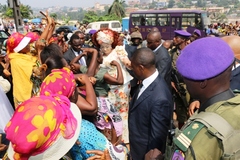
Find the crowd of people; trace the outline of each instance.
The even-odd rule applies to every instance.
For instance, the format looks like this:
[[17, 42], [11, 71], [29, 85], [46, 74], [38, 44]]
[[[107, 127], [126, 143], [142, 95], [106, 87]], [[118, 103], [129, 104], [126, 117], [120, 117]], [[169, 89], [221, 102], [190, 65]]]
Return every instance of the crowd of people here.
[[221, 36], [230, 35], [238, 35], [239, 37], [240, 33], [240, 25], [238, 21], [236, 21], [234, 25], [234, 23], [224, 24], [226, 23], [220, 23], [212, 24], [208, 25], [208, 28], [206, 30], [206, 34], [209, 35]]
[[72, 33], [67, 33], [63, 30], [55, 30], [56, 23], [46, 12], [45, 16], [47, 23], [43, 31], [29, 31], [26, 35], [16, 32], [12, 34], [4, 44], [0, 57], [0, 108], [0, 158], [14, 160], [39, 159], [50, 160], [54, 159], [93, 160], [101, 159], [112, 160], [189, 159], [240, 159], [239, 133], [240, 125], [240, 103], [238, 94], [240, 90], [240, 46], [240, 37], [223, 31], [223, 25], [217, 30], [225, 35], [220, 38], [210, 26], [207, 32], [209, 37], [203, 37], [197, 28], [192, 34], [182, 30], [176, 30], [173, 40], [162, 40], [160, 31], [153, 26], [144, 40], [137, 26], [131, 34], [126, 31], [121, 33], [105, 28], [98, 30], [92, 30], [86, 35], [83, 26]]

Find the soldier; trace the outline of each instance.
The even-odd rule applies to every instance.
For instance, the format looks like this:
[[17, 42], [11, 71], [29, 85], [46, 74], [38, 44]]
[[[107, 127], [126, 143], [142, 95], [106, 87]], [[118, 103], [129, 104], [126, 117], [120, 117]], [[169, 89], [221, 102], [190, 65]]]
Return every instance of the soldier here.
[[176, 61], [181, 52], [180, 51], [184, 49], [187, 45], [187, 42], [191, 34], [186, 31], [182, 30], [176, 30], [175, 32], [175, 36], [173, 39], [173, 43], [172, 43], [174, 47], [170, 52], [170, 54], [172, 61], [172, 84], [174, 97], [175, 105], [175, 112], [177, 116], [178, 126], [178, 128], [181, 128], [187, 119], [188, 104], [190, 97], [188, 93], [186, 91], [184, 83], [181, 77], [178, 73], [176, 66]]
[[[230, 46], [234, 53], [235, 58], [235, 62], [233, 66], [232, 71], [230, 82], [230, 87], [235, 93], [239, 93], [240, 91], [240, 45], [239, 47], [240, 41], [240, 37], [238, 36], [225, 36], [221, 38], [223, 40]], [[194, 111], [200, 107], [200, 102], [197, 100], [195, 101], [189, 105], [189, 114], [190, 116], [194, 114]]]
[[[142, 38], [143, 40], [141, 33], [139, 31], [135, 31], [133, 32], [132, 32], [130, 36], [131, 38], [131, 43], [126, 45], [125, 44], [125, 49], [128, 54], [128, 58], [131, 59], [134, 54], [134, 53], [137, 49], [142, 48]], [[133, 95], [136, 91], [137, 87], [138, 89], [138, 84], [139, 84], [137, 79], [133, 73], [132, 70], [128, 70], [131, 75], [132, 75], [134, 79], [132, 79], [130, 83], [131, 83], [131, 88], [130, 95], [133, 96]]]
[[173, 153], [167, 155], [171, 155], [172, 159], [186, 159], [184, 160], [193, 159], [224, 159], [226, 155], [230, 159], [239, 159], [240, 155], [239, 150], [239, 133], [235, 134], [235, 130], [240, 130], [240, 96], [234, 95], [230, 87], [230, 80], [234, 59], [234, 54], [230, 47], [221, 39], [213, 37], [206, 37], [193, 42], [183, 50], [177, 61], [177, 67], [179, 72], [182, 76], [189, 92], [192, 97], [198, 99], [202, 103], [197, 113], [193, 115], [183, 127], [181, 132], [177, 133], [173, 140], [174, 144]]

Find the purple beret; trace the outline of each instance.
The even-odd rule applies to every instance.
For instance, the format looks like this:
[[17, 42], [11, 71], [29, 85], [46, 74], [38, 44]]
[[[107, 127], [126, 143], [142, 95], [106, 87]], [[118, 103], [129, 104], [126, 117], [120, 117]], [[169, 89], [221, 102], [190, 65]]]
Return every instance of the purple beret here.
[[176, 30], [174, 31], [176, 36], [190, 37], [192, 35], [190, 33], [184, 30]]
[[201, 31], [197, 29], [195, 29], [193, 33], [195, 33], [199, 35], [200, 37], [201, 35]]
[[233, 63], [234, 59], [234, 55], [232, 50], [226, 42], [219, 38], [215, 37], [208, 37], [206, 38], [202, 38], [191, 43], [183, 49], [180, 55], [177, 60], [176, 65], [179, 72], [183, 77], [194, 80], [205, 80], [214, 77], [218, 75], [224, 71]]
[[91, 30], [90, 29], [89, 34], [93, 34], [97, 32], [96, 30]]

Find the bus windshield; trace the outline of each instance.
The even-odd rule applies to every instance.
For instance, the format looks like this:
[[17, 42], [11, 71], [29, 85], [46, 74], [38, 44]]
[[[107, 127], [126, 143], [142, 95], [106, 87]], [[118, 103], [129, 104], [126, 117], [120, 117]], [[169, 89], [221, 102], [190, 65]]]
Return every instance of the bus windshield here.
[[206, 12], [195, 10], [154, 10], [152, 11], [140, 11], [132, 12], [130, 15], [129, 22], [129, 26], [130, 32], [133, 32], [135, 26], [138, 26], [143, 38], [146, 38], [146, 36], [151, 29], [153, 27], [157, 27], [161, 33], [162, 34], [162, 38], [166, 40], [168, 39], [172, 39], [174, 36], [174, 30], [184, 29], [191, 33], [196, 29], [199, 29], [202, 33], [203, 36], [205, 32], [204, 31], [207, 21], [207, 16]]

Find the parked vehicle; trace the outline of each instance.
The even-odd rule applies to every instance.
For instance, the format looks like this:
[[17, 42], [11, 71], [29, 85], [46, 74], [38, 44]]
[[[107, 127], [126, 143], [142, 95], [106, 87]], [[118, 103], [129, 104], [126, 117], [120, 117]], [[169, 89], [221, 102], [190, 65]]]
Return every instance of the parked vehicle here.
[[118, 21], [98, 21], [100, 22], [95, 22], [89, 23], [85, 32], [86, 34], [89, 33], [90, 30], [97, 30], [105, 28], [108, 28], [115, 31], [120, 32], [122, 31], [122, 27], [120, 22]]
[[128, 32], [129, 28], [129, 17], [124, 17], [126, 18], [122, 18], [122, 31], [126, 31], [127, 30]]
[[0, 30], [0, 53], [1, 55], [5, 55], [6, 53], [6, 47], [4, 46], [3, 48], [4, 41], [8, 39], [10, 35], [9, 33], [3, 30]]
[[174, 31], [177, 30], [182, 29], [187, 30], [190, 34], [191, 32], [192, 34], [195, 29], [199, 29], [201, 32], [202, 36], [205, 36], [205, 29], [209, 23], [206, 11], [194, 10], [149, 10], [147, 11], [138, 11], [130, 13], [129, 24], [129, 28], [130, 32], [134, 32], [134, 27], [137, 26], [139, 27], [139, 30], [144, 38], [145, 38], [149, 31], [153, 27], [157, 27], [161, 33], [162, 37], [164, 40], [173, 39], [174, 35], [175, 35]]
[[7, 38], [11, 35], [9, 33], [3, 30], [0, 30], [0, 43], [3, 44], [3, 42], [7, 39], [9, 39]]
[[56, 33], [60, 33], [60, 32], [64, 31], [64, 33], [73, 33], [74, 30], [72, 26], [60, 26], [56, 31]]

